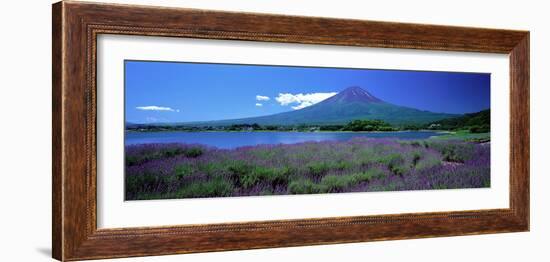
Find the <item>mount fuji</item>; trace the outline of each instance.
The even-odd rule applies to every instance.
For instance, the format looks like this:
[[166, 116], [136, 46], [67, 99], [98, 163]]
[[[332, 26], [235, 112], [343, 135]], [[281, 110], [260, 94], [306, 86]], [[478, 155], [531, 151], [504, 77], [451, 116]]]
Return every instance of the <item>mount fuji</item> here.
[[457, 117], [458, 115], [452, 114], [431, 112], [392, 104], [384, 101], [376, 97], [367, 91], [357, 86], [347, 88], [333, 96], [313, 105], [297, 110], [270, 115], [255, 117], [236, 119], [202, 122], [198, 125], [222, 125], [245, 124], [274, 125], [328, 125], [345, 124], [351, 121], [360, 119], [381, 120], [394, 125], [419, 124], [424, 124], [447, 118]]

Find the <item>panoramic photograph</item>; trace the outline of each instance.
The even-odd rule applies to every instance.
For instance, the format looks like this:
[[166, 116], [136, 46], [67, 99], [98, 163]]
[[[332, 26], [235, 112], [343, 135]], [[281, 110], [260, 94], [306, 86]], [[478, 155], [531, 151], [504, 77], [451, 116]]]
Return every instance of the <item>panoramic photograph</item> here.
[[392, 191], [490, 188], [490, 73], [476, 73], [285, 66], [125, 60], [124, 65], [125, 121], [124, 140], [125, 200], [138, 200], [231, 197]]

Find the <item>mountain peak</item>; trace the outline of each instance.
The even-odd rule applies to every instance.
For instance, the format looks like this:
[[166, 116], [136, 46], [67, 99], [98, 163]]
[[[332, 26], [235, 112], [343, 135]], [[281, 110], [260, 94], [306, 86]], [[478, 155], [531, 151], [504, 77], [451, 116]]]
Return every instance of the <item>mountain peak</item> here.
[[383, 101], [374, 96], [367, 91], [358, 86], [351, 86], [338, 93], [338, 94], [326, 100], [331, 100], [334, 102], [344, 102], [348, 103], [352, 102], [375, 103], [379, 103], [383, 102]]
[[362, 87], [356, 86], [351, 86], [349, 87], [348, 87], [341, 91], [341, 92], [354, 91], [366, 91], [361, 88]]

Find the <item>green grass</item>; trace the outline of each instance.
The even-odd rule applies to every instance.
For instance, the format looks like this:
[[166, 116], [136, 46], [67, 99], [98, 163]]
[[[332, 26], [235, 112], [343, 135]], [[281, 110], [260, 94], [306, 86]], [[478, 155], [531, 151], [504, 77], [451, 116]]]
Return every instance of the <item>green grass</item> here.
[[301, 194], [322, 193], [339, 192], [350, 186], [363, 182], [368, 182], [374, 179], [379, 179], [384, 177], [385, 173], [379, 169], [374, 168], [363, 172], [346, 175], [327, 175], [323, 177], [318, 184], [308, 179], [303, 179], [291, 182], [289, 185], [289, 192], [293, 194]]
[[222, 178], [218, 178], [220, 177], [204, 182], [194, 183], [184, 186], [174, 193], [174, 197], [179, 198], [195, 197], [197, 196], [201, 197], [224, 196], [229, 196], [233, 190], [233, 186], [230, 182], [226, 181]]
[[490, 133], [472, 133], [466, 130], [462, 130], [460, 131], [450, 132], [444, 135], [431, 137], [431, 139], [438, 140], [458, 140], [474, 142], [486, 142], [490, 141]]

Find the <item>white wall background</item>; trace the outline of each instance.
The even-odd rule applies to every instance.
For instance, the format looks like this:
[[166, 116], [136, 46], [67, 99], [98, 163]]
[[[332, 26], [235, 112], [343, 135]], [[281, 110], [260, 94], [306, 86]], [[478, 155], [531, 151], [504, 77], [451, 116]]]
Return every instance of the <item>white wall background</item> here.
[[[547, 132], [549, 126], [546, 112], [550, 112], [550, 103], [544, 103], [550, 96], [550, 82], [547, 71], [550, 66], [550, 32], [545, 1], [472, 1], [468, 0], [456, 1], [372, 1], [266, 0], [262, 1], [242, 0], [223, 1], [209, 0], [195, 1], [173, 0], [154, 1], [138, 0], [102, 0], [108, 2], [146, 4], [227, 10], [394, 21], [531, 30], [531, 40], [531, 233], [522, 233], [396, 241], [243, 251], [127, 259], [122, 261], [251, 261], [290, 261], [299, 259], [305, 261], [403, 261], [548, 261], [550, 256], [545, 248], [550, 242], [550, 189], [550, 176], [547, 169], [549, 139]], [[0, 195], [1, 207], [0, 224], [1, 261], [49, 261], [51, 254], [51, 68], [51, 1], [10, 1], [3, 4], [0, 13], [0, 73]]]

